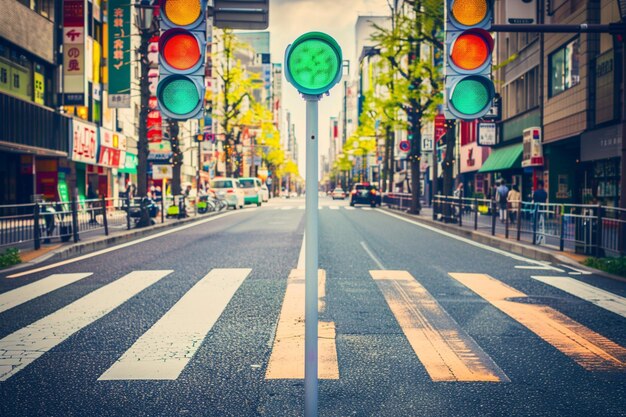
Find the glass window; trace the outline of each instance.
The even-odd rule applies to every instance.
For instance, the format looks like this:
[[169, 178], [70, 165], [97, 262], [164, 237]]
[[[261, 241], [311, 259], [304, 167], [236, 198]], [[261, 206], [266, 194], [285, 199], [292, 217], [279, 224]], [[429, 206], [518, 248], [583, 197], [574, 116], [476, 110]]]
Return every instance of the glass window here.
[[233, 186], [232, 181], [228, 180], [214, 180], [216, 181], [211, 181], [211, 188], [232, 188]]
[[549, 96], [552, 97], [580, 83], [579, 52], [579, 38], [577, 37], [550, 55], [549, 60], [549, 74], [550, 72]]
[[240, 179], [239, 182], [242, 188], [254, 188], [254, 180], [250, 179]]

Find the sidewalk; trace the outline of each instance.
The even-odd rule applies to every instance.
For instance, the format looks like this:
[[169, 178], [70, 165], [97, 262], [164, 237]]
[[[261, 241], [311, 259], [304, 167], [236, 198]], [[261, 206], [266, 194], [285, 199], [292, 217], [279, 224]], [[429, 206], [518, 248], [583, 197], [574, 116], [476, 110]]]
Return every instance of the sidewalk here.
[[493, 247], [533, 259], [558, 264], [563, 264], [598, 275], [615, 280], [626, 282], [626, 278], [585, 266], [581, 263], [590, 256], [575, 253], [569, 250], [559, 251], [557, 247], [549, 245], [534, 245], [530, 242], [518, 241], [511, 235], [509, 239], [505, 238], [503, 227], [496, 227], [496, 236], [491, 236], [491, 228], [480, 228], [476, 231], [471, 227], [460, 227], [458, 224], [432, 220], [432, 208], [423, 206], [420, 215], [409, 214], [404, 210], [391, 209], [383, 206], [382, 209], [389, 212], [447, 232]]

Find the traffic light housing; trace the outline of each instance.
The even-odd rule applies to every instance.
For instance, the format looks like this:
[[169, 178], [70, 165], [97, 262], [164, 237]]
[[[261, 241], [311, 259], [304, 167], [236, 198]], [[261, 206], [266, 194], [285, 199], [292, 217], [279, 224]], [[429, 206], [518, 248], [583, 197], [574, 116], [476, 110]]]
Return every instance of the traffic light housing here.
[[203, 117], [203, 108], [205, 92], [204, 76], [205, 72], [205, 57], [207, 33], [206, 13], [207, 5], [206, 0], [161, 0], [160, 10], [161, 24], [161, 32], [159, 42], [159, 82], [157, 88], [157, 97], [159, 108], [163, 115], [173, 120], [197, 119]]
[[444, 112], [447, 119], [459, 119], [469, 121], [481, 118], [491, 109], [495, 94], [495, 90], [491, 75], [492, 54], [494, 45], [493, 39], [489, 32], [493, 21], [493, 0], [445, 0], [445, 35], [444, 58]]
[[295, 87], [302, 95], [317, 96], [328, 92], [341, 79], [342, 61], [342, 51], [337, 42], [330, 36], [321, 32], [310, 32], [302, 35], [286, 48], [285, 55], [285, 74], [287, 81]]

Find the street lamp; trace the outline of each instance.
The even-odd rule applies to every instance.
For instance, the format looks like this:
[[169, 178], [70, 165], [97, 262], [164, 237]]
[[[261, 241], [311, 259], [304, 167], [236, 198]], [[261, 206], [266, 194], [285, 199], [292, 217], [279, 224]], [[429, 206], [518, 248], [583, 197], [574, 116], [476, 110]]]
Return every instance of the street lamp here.
[[153, 7], [143, 2], [135, 4], [136, 11], [135, 22], [140, 34], [140, 44], [138, 51], [140, 62], [140, 112], [138, 134], [138, 154], [137, 177], [137, 191], [139, 196], [143, 196], [147, 195], [147, 176], [148, 154], [149, 154], [147, 133], [148, 135], [147, 123], [149, 108], [150, 91], [149, 90], [149, 73], [150, 65], [148, 57], [148, 50], [151, 38], [157, 33], [157, 26], [155, 23]]

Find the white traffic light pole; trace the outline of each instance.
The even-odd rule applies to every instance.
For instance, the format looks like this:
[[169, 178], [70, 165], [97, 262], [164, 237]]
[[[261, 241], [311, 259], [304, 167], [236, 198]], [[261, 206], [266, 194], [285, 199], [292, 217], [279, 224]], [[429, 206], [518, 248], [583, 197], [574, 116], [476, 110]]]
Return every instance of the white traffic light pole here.
[[305, 395], [305, 417], [317, 417], [318, 405], [318, 261], [318, 173], [318, 108], [319, 96], [305, 96], [306, 104], [306, 167], [305, 238], [305, 377], [304, 381]]
[[305, 371], [304, 386], [305, 390], [304, 417], [317, 417], [318, 411], [318, 244], [318, 104], [323, 94], [328, 94], [329, 89], [340, 81], [342, 57], [341, 49], [335, 40], [328, 35], [320, 32], [310, 32], [300, 36], [285, 50], [285, 75], [288, 82], [295, 86], [306, 101], [306, 185], [305, 240]]

